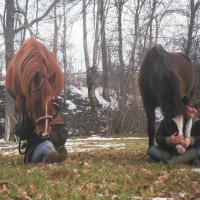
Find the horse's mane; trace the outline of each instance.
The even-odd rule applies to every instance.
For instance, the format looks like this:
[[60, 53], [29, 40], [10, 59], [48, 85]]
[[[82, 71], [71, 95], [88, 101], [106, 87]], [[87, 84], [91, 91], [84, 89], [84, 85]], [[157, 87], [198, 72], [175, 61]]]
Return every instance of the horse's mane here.
[[[25, 41], [19, 50], [14, 56], [10, 63], [7, 71], [8, 75], [6, 79], [6, 84], [9, 91], [11, 87], [16, 89], [15, 95], [11, 90], [12, 95], [17, 97], [18, 93], [24, 95], [30, 92], [30, 84], [35, 74], [39, 72], [43, 76], [49, 78], [55, 76], [51, 84], [52, 96], [56, 97], [61, 91], [63, 87], [63, 78], [61, 70], [56, 58], [53, 54], [48, 51], [44, 45], [33, 38], [31, 38]], [[48, 89], [47, 87], [43, 92], [46, 93]], [[21, 80], [21, 84], [20, 86], [19, 80]]]

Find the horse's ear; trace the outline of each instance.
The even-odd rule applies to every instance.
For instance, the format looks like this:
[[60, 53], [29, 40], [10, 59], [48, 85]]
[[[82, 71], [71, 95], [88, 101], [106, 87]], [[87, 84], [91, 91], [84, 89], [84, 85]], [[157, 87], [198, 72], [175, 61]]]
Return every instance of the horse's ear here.
[[56, 77], [56, 72], [55, 72], [49, 77], [49, 81], [51, 84], [55, 83]]

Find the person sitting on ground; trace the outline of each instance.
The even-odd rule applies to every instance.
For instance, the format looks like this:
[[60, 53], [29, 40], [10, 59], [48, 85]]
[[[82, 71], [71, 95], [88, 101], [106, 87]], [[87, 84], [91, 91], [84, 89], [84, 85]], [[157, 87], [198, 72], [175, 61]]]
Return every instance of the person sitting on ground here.
[[[185, 108], [184, 121], [186, 121], [190, 118], [194, 119], [193, 120], [193, 123], [191, 133], [191, 137], [186, 137], [178, 135], [178, 131], [176, 123], [171, 119], [170, 120], [164, 119], [160, 122], [157, 132], [156, 137], [156, 141], [158, 145], [155, 145], [149, 148], [148, 153], [151, 158], [156, 161], [163, 161], [169, 164], [177, 164], [181, 163], [186, 164], [196, 160], [196, 159], [200, 157], [200, 121], [197, 117], [198, 113], [198, 106], [194, 104], [189, 100], [186, 103]], [[180, 144], [187, 149], [186, 152], [181, 155], [177, 153], [176, 144]]]
[[66, 141], [67, 137], [67, 130], [65, 127], [64, 121], [62, 116], [60, 112], [60, 108], [59, 104], [55, 103], [53, 103], [53, 120], [51, 125], [52, 129], [49, 139], [43, 139], [39, 137], [38, 136], [35, 132], [35, 129], [33, 121], [27, 116], [25, 116], [23, 123], [19, 124], [16, 129], [15, 134], [20, 138], [20, 142], [21, 140], [25, 140], [26, 142], [21, 146], [19, 143], [19, 149], [20, 153], [22, 153], [20, 149], [23, 148], [25, 149], [24, 154], [24, 163], [51, 163], [60, 162], [64, 161], [67, 157], [67, 151], [64, 145]]

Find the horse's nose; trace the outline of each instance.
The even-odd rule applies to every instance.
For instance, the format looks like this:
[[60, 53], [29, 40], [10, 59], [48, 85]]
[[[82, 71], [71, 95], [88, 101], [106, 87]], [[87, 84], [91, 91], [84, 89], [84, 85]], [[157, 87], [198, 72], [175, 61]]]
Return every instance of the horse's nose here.
[[43, 139], [48, 139], [49, 137], [49, 136], [48, 132], [41, 132], [40, 134], [39, 132], [39, 137]]
[[41, 133], [41, 136], [44, 137], [48, 136], [48, 132], [45, 132], [45, 131]]

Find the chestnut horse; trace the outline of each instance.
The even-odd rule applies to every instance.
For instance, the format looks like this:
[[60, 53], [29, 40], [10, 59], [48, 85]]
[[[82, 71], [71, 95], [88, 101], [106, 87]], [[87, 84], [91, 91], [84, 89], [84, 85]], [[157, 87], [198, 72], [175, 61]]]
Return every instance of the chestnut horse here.
[[[173, 119], [176, 123], [180, 134], [182, 134], [184, 109], [185, 105], [185, 101], [192, 98], [194, 91], [194, 83], [195, 81], [193, 65], [187, 56], [181, 53], [173, 53], [165, 51], [161, 45], [156, 45], [148, 51], [144, 59], [140, 69], [139, 80], [139, 85], [144, 107], [146, 112], [147, 119], [147, 123], [149, 142], [149, 147], [154, 146], [155, 124], [155, 109], [158, 105], [160, 107], [165, 119]], [[191, 120], [189, 120], [186, 128], [190, 133], [191, 125]]]
[[50, 134], [51, 130], [50, 124], [52, 120], [52, 107], [53, 101], [58, 95], [61, 91], [63, 87], [64, 83], [63, 76], [61, 69], [57, 60], [53, 53], [49, 52], [45, 46], [33, 38], [31, 38], [24, 42], [18, 52], [14, 56], [8, 66], [6, 76], [6, 88], [10, 94], [16, 101], [16, 105], [18, 109], [22, 111], [23, 115], [28, 115], [35, 124], [35, 128], [38, 135], [42, 137], [46, 137]]

